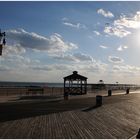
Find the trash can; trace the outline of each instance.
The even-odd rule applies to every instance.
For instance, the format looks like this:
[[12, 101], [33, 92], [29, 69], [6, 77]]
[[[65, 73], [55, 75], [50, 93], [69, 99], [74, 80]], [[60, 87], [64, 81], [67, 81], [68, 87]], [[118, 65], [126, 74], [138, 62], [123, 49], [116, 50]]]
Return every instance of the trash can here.
[[126, 94], [129, 94], [129, 88], [126, 89]]
[[108, 90], [108, 96], [111, 96], [112, 94], [112, 90]]
[[101, 95], [97, 95], [96, 98], [96, 106], [101, 106], [102, 104], [102, 96]]

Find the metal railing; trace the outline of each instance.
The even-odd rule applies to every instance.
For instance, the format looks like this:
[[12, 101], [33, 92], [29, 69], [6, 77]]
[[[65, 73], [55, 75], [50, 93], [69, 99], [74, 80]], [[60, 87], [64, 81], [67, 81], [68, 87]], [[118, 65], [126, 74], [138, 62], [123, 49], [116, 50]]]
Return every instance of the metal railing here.
[[[88, 84], [87, 88], [87, 92], [90, 93], [94, 93], [95, 91], [108, 90], [108, 89], [115, 90], [127, 90], [125, 89], [130, 88], [130, 90], [135, 90], [140, 89], [140, 86], [136, 85], [120, 84], [119, 85], [113, 84], [105, 84], [101, 86], [101, 84], [99, 87], [99, 84]], [[17, 95], [27, 95], [29, 87], [0, 87], [0, 96], [4, 96]], [[42, 87], [43, 89], [43, 95], [53, 96], [62, 95], [64, 94], [64, 88], [62, 87]], [[36, 94], [39, 94], [39, 92], [37, 92], [34, 94], [33, 92], [34, 96]]]

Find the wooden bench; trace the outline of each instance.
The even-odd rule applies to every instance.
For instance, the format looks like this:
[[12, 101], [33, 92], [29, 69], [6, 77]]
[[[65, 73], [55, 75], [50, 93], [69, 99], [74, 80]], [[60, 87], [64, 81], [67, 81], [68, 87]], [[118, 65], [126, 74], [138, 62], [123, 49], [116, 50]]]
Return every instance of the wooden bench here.
[[28, 94], [43, 94], [44, 92], [44, 88], [40, 87], [29, 87], [27, 93]]

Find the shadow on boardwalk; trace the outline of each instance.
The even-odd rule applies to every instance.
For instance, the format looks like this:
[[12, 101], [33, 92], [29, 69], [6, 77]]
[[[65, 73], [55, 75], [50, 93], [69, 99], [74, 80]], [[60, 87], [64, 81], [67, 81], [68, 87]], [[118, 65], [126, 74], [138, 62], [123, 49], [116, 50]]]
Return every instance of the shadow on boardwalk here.
[[0, 103], [0, 122], [3, 122], [12, 120], [16, 120], [24, 118], [33, 117], [41, 115], [47, 115], [49, 114], [62, 112], [66, 111], [70, 111], [78, 109], [80, 109], [94, 105], [94, 98], [78, 99], [71, 99], [66, 101], [62, 99], [58, 98], [54, 99], [53, 97], [52, 100], [48, 100], [47, 101], [48, 97], [34, 96], [35, 97], [28, 97], [24, 96], [26, 97], [22, 97], [14, 101], [15, 102]]
[[99, 108], [97, 107], [102, 107], [100, 106], [94, 105], [96, 106], [92, 106], [82, 110], [82, 111], [86, 112]]
[[44, 95], [40, 96], [42, 95], [39, 95], [35, 96], [22, 96], [18, 99], [14, 101], [18, 101], [19, 99], [19, 101], [26, 100], [45, 100], [48, 99], [46, 100], [51, 99], [49, 100], [53, 99], [56, 99], [61, 97], [59, 96], [42, 96]]
[[[78, 110], [84, 111], [86, 112], [94, 109], [98, 109], [97, 105], [96, 107], [95, 104], [95, 97], [85, 98], [71, 99], [66, 101], [62, 99], [60, 100], [59, 98], [51, 101], [45, 100], [44, 101], [44, 97], [40, 97], [43, 98], [43, 99], [37, 100], [30, 100], [26, 101], [22, 100], [21, 99], [14, 102], [0, 103], [0, 122], [8, 121], [12, 120], [16, 120], [24, 118], [33, 117], [41, 115], [45, 115], [67, 111]], [[113, 97], [107, 98], [104, 97], [104, 101], [103, 105], [107, 104], [111, 104], [116, 102], [120, 102], [125, 100], [124, 98], [128, 99], [122, 95], [120, 95], [114, 98]], [[36, 98], [38, 97], [34, 97], [32, 98]], [[121, 98], [119, 97], [122, 96]]]

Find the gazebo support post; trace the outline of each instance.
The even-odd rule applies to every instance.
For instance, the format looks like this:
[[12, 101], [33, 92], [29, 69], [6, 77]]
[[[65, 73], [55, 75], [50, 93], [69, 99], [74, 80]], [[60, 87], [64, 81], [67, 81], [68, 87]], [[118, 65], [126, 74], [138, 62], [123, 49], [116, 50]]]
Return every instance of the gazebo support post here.
[[82, 79], [81, 81], [81, 86], [80, 91], [82, 95]]
[[68, 92], [66, 92], [66, 80], [64, 80], [64, 100], [68, 100]]
[[85, 81], [85, 94], [87, 94], [87, 81]]

